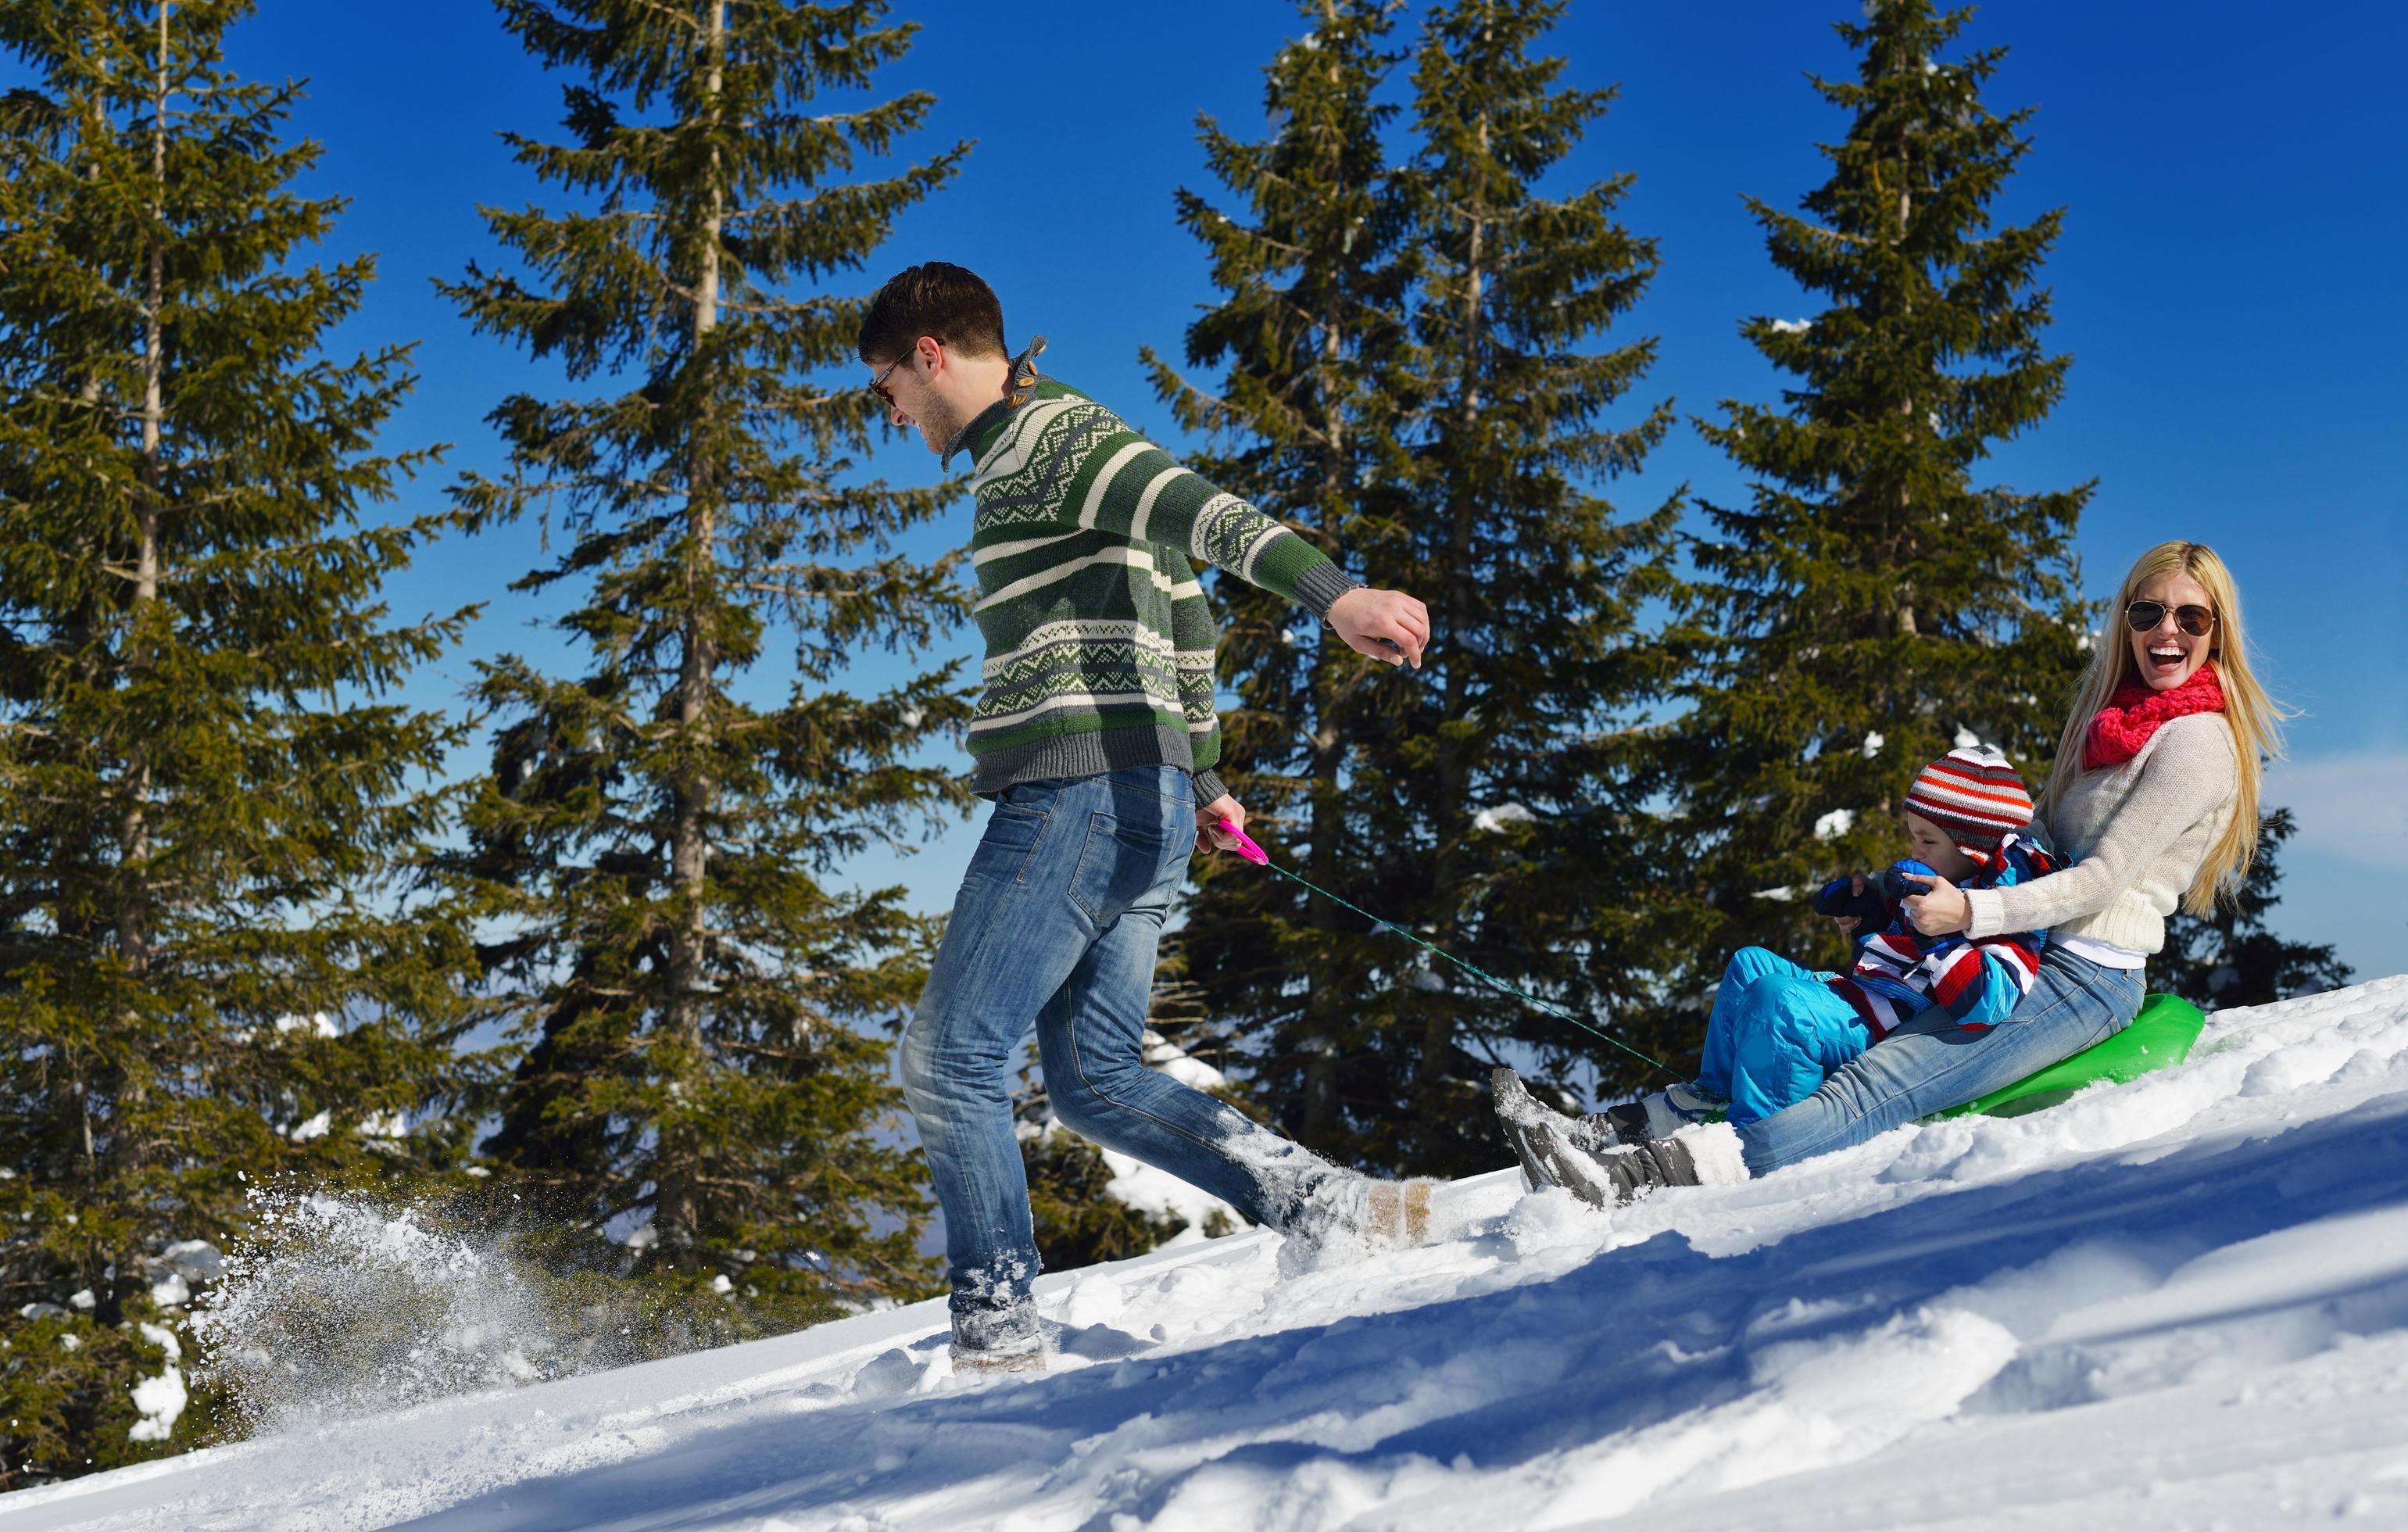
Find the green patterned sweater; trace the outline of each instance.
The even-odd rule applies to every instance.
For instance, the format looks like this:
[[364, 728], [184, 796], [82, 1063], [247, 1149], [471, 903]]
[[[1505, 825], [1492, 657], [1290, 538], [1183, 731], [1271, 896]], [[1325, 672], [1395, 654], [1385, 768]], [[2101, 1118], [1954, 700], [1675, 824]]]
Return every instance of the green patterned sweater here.
[[970, 422], [948, 447], [971, 453], [976, 507], [971, 547], [980, 594], [974, 611], [984, 639], [983, 693], [968, 733], [976, 793], [994, 795], [1017, 781], [1088, 776], [1125, 766], [1168, 765], [1193, 771], [1199, 807], [1226, 791], [1213, 770], [1222, 747], [1214, 697], [1215, 623], [1190, 560], [1198, 559], [1303, 605], [1319, 617], [1358, 583], [1282, 523], [1182, 466], [1105, 408], [1069, 386], [1042, 379], [1021, 404], [999, 403]]

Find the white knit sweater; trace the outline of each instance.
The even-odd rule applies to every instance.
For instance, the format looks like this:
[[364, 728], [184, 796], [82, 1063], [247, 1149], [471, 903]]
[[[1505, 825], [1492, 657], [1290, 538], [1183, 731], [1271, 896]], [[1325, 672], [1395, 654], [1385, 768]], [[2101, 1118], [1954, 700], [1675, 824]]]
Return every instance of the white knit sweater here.
[[2221, 713], [2179, 717], [2161, 725], [2133, 759], [2118, 766], [2084, 771], [2075, 778], [2049, 817], [2055, 846], [2073, 862], [2063, 871], [2011, 887], [1968, 891], [1971, 938], [2008, 932], [2046, 929], [2053, 936], [2081, 936], [2143, 953], [2156, 953], [2164, 947], [2166, 917], [2172, 914], [2230, 816], [2237, 780], [2234, 736]]

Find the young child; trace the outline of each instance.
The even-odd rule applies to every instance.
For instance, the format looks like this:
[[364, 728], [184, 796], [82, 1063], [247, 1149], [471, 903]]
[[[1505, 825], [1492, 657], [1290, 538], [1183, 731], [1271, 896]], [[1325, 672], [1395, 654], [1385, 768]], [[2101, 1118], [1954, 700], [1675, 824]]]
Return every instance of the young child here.
[[1819, 894], [1815, 907], [1828, 913], [1880, 910], [1886, 923], [1855, 922], [1858, 943], [1853, 967], [1846, 975], [1812, 970], [1761, 948], [1743, 948], [1729, 960], [1717, 992], [1697, 1081], [1598, 1114], [1589, 1121], [1622, 1143], [1656, 1139], [1725, 1109], [1730, 1123], [1743, 1125], [1778, 1111], [1817, 1090], [1828, 1073], [1936, 1005], [1958, 1026], [1984, 1028], [2005, 1019], [2033, 982], [2045, 933], [2028, 932], [1969, 940], [1960, 934], [1924, 938], [1896, 900], [1932, 885], [1936, 875], [1967, 889], [2004, 887], [2057, 870], [2060, 863], [2028, 835], [2032, 803], [2014, 766], [1992, 747], [1956, 749], [1919, 772], [1906, 798], [1904, 820], [1914, 861], [1900, 863], [1883, 881], [1894, 891], [1885, 899], [1863, 881], [1839, 880]]

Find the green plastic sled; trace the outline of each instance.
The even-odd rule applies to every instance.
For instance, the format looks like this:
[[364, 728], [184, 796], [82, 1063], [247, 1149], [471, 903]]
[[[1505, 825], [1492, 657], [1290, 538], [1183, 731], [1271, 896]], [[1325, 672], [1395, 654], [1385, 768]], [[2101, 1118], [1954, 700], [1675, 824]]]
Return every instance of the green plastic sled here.
[[1976, 1112], [1998, 1116], [2020, 1115], [2060, 1104], [2083, 1087], [2104, 1080], [2125, 1084], [2149, 1072], [2184, 1062], [2205, 1023], [2198, 1008], [2176, 995], [2149, 995], [2132, 1022], [2109, 1038], [2022, 1080], [1961, 1106], [1931, 1115], [1929, 1122]]

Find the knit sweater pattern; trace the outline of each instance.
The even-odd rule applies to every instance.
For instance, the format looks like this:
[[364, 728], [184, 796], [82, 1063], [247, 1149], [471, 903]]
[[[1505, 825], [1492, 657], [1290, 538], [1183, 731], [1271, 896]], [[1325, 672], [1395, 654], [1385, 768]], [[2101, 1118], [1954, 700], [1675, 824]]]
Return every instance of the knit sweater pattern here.
[[984, 640], [983, 690], [968, 733], [975, 793], [992, 795], [1020, 781], [1083, 777], [1123, 767], [1167, 765], [1194, 772], [1196, 802], [1210, 803], [1226, 790], [1215, 773], [1222, 743], [1214, 695], [1215, 621], [1190, 560], [1205, 563], [1303, 605], [1319, 617], [1357, 583], [1282, 523], [1186, 469], [1097, 402], [1066, 384], [1046, 378], [1020, 404], [990, 408], [955, 439], [971, 455], [976, 506], [970, 547], [979, 593], [973, 612]]
[[2077, 774], [2046, 817], [2058, 852], [2072, 863], [2066, 870], [2016, 886], [1969, 893], [1970, 936], [1977, 939], [2005, 931], [2049, 929], [2057, 938], [2077, 936], [2152, 955], [2164, 948], [2166, 924], [2230, 817], [2239, 780], [2234, 734], [2222, 713], [2201, 713], [2163, 723], [2131, 760]]

